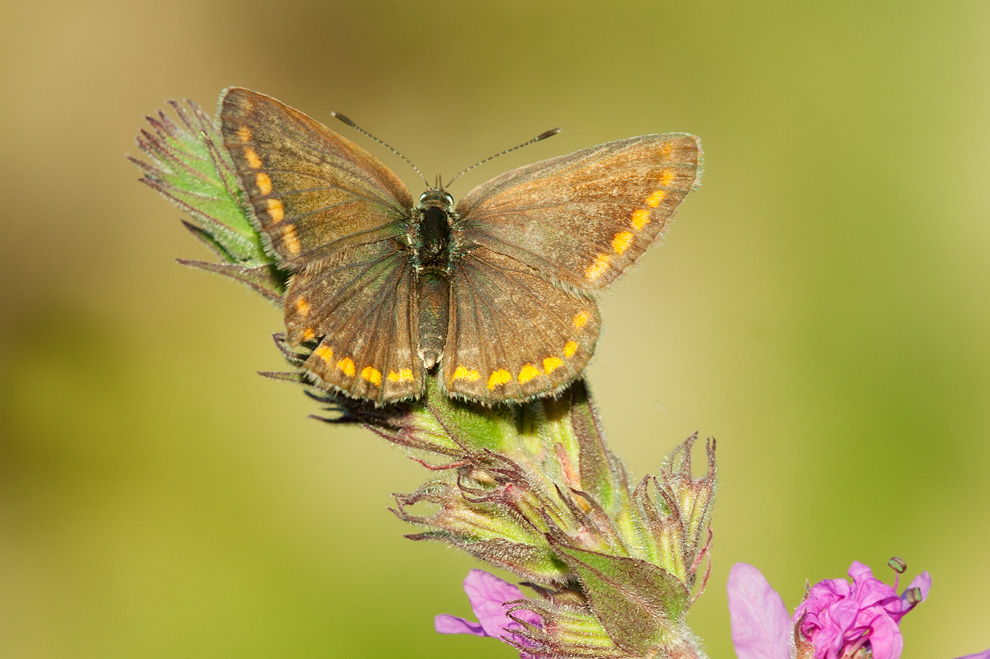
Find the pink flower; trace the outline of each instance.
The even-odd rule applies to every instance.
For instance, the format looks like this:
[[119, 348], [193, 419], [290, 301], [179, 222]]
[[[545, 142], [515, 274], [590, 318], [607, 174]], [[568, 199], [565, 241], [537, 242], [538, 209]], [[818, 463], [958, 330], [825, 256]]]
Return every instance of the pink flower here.
[[901, 655], [903, 640], [898, 625], [904, 615], [927, 597], [932, 582], [926, 571], [914, 579], [902, 596], [892, 587], [875, 578], [868, 566], [854, 561], [848, 572], [853, 584], [843, 579], [825, 580], [814, 585], [795, 612], [793, 619], [803, 637], [811, 641], [815, 649], [814, 659], [839, 659], [847, 656], [852, 657], [861, 647], [868, 646], [871, 650], [873, 659], [897, 659]]
[[[796, 629], [802, 657], [811, 649], [814, 659], [843, 659], [855, 657], [861, 649], [869, 648], [873, 659], [899, 659], [903, 644], [898, 625], [904, 615], [927, 597], [932, 582], [927, 572], [916, 577], [902, 595], [898, 596], [895, 588], [875, 579], [867, 566], [854, 561], [849, 571], [853, 584], [843, 579], [825, 580], [813, 586], [792, 617], [788, 616], [784, 602], [755, 567], [741, 563], [733, 566], [727, 583], [733, 640], [739, 659], [791, 659], [799, 654], [794, 643]], [[990, 655], [974, 655], [978, 659], [990, 659]]]
[[[469, 599], [473, 611], [479, 622], [475, 623], [460, 617], [444, 614], [435, 616], [435, 628], [437, 632], [447, 634], [468, 634], [485, 637], [493, 637], [518, 647], [532, 647], [534, 643], [514, 632], [522, 630], [522, 625], [508, 617], [506, 604], [525, 599], [523, 594], [518, 587], [482, 570], [472, 569], [464, 580], [464, 589]], [[539, 626], [543, 620], [535, 613], [523, 609], [512, 612], [513, 616], [528, 623]], [[523, 650], [519, 652], [522, 659], [529, 659], [533, 657]]]

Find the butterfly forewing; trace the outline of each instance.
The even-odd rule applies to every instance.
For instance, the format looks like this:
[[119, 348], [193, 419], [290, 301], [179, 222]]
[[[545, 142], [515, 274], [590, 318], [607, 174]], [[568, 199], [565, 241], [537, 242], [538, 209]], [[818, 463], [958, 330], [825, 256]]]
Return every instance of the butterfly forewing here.
[[477, 247], [451, 264], [451, 312], [442, 367], [443, 384], [449, 393], [490, 403], [507, 400], [520, 401], [554, 392], [580, 375], [592, 353], [599, 332], [600, 320], [595, 303], [589, 299], [554, 286], [533, 269], [507, 256], [483, 247]]
[[404, 235], [412, 203], [408, 191], [399, 179], [379, 161], [364, 150], [304, 114], [262, 94], [239, 88], [226, 90], [221, 103], [221, 123], [225, 146], [232, 157], [240, 180], [262, 230], [285, 268], [295, 270], [338, 257], [350, 247]]
[[304, 367], [328, 384], [350, 396], [382, 402], [419, 396], [424, 388], [424, 370], [416, 354], [419, 342], [414, 268], [406, 241], [412, 201], [406, 188], [392, 172], [364, 150], [305, 115], [269, 97], [236, 87], [225, 92], [220, 106], [223, 139], [261, 230], [267, 235], [282, 267], [294, 272], [285, 300], [285, 320], [289, 344], [315, 346]]
[[613, 281], [665, 231], [678, 204], [700, 181], [700, 140], [689, 134], [646, 135], [613, 142], [513, 170], [473, 189], [456, 208], [460, 218], [456, 226], [465, 245], [480, 244], [534, 268], [550, 280], [586, 290], [600, 289]]

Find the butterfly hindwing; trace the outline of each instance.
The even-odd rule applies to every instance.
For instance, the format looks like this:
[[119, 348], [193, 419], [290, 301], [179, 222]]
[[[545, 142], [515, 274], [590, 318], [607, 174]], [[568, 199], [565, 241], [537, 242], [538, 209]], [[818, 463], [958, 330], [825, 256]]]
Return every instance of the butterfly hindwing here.
[[452, 261], [451, 285], [451, 310], [442, 367], [442, 379], [445, 389], [451, 394], [488, 403], [525, 400], [557, 391], [580, 375], [592, 353], [599, 333], [600, 319], [595, 302], [585, 297], [556, 287], [533, 269], [507, 256], [483, 247], [478, 247]]
[[329, 266], [317, 273], [299, 272], [293, 278], [286, 298], [285, 313], [290, 345], [319, 340], [304, 367], [327, 383], [353, 397], [368, 399], [380, 403], [419, 396], [423, 391], [425, 371], [415, 349], [419, 345], [417, 302], [413, 294], [414, 272], [409, 252], [397, 252], [380, 243], [372, 243], [352, 250], [334, 266]]
[[236, 171], [259, 224], [285, 269], [294, 270], [337, 258], [350, 247], [404, 235], [412, 202], [408, 190], [394, 174], [368, 152], [302, 113], [262, 94], [239, 88], [231, 88], [224, 93], [221, 102], [221, 125], [225, 146], [233, 159]]
[[595, 290], [607, 286], [641, 255], [666, 229], [680, 201], [700, 180], [701, 143], [693, 135], [673, 133], [643, 136], [612, 142], [513, 170], [482, 184], [469, 192], [456, 208], [460, 219], [456, 225], [466, 244], [480, 244], [538, 270], [545, 278], [583, 290]]

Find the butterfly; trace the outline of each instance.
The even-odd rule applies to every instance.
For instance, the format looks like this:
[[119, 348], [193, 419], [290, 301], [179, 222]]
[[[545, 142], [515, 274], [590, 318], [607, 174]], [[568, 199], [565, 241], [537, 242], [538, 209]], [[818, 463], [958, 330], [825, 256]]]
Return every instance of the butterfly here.
[[555, 394], [581, 375], [595, 348], [602, 321], [593, 294], [615, 280], [663, 234], [681, 200], [700, 183], [702, 151], [697, 136], [681, 133], [647, 135], [611, 142], [508, 171], [473, 189], [457, 205], [443, 186], [430, 187], [415, 201], [398, 177], [370, 153], [306, 115], [264, 94], [232, 87], [221, 95], [220, 118], [224, 143], [264, 241], [291, 278], [283, 303], [288, 345], [310, 349], [302, 366], [330, 390], [380, 405], [422, 396], [428, 375], [435, 371], [446, 395], [488, 404], [523, 401]]

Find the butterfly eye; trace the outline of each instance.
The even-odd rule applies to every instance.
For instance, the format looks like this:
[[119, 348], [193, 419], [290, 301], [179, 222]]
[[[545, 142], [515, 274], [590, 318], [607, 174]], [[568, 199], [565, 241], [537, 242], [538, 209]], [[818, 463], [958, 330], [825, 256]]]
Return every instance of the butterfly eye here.
[[421, 207], [440, 207], [447, 211], [452, 209], [454, 200], [452, 196], [444, 190], [433, 188], [424, 192], [420, 197], [419, 202]]

